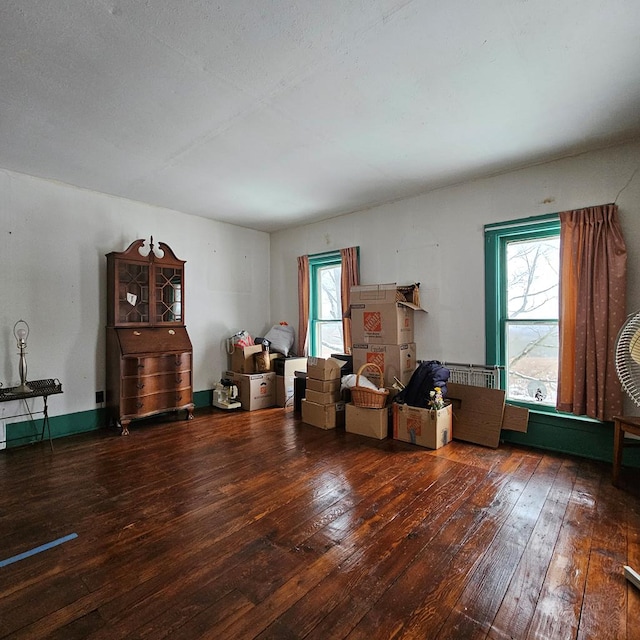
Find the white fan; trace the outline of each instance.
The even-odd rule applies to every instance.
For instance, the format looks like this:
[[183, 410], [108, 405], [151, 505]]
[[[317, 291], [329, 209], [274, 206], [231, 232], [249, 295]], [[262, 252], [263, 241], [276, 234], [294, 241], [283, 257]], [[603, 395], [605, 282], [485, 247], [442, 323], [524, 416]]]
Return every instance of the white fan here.
[[618, 335], [616, 343], [615, 360], [616, 371], [624, 390], [636, 405], [640, 407], [640, 312], [628, 317]]
[[[640, 312], [629, 316], [620, 330], [616, 341], [615, 358], [616, 371], [624, 390], [636, 405], [640, 407]], [[623, 566], [626, 578], [640, 589], [640, 575], [629, 566]]]

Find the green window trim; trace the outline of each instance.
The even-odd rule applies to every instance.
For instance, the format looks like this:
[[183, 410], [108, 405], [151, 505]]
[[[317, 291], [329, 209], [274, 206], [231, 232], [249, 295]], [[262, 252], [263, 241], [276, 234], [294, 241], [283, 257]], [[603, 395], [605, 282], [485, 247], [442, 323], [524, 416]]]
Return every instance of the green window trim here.
[[320, 320], [327, 322], [341, 322], [340, 320], [324, 319], [319, 318], [319, 306], [318, 302], [319, 298], [318, 283], [318, 273], [321, 268], [329, 266], [341, 266], [342, 260], [340, 251], [339, 250], [309, 256], [309, 284], [310, 288], [309, 292], [310, 296], [309, 323], [309, 354], [314, 355], [319, 354], [318, 335], [316, 328], [316, 323]]
[[[524, 218], [503, 223], [489, 224], [484, 226], [485, 238], [485, 360], [487, 365], [500, 367], [500, 380], [501, 388], [506, 388], [505, 371], [506, 353], [506, 341], [499, 338], [504, 335], [507, 315], [507, 302], [505, 293], [507, 288], [506, 249], [509, 241], [558, 236], [560, 229], [559, 214], [550, 214], [544, 216]], [[545, 407], [532, 403], [515, 403], [532, 409], [559, 414], [553, 407]]]

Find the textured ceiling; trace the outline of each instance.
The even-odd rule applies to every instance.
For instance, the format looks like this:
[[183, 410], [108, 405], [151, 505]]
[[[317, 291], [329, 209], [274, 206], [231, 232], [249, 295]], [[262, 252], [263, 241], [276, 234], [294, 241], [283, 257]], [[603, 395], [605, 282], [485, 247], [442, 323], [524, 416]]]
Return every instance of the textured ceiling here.
[[640, 135], [640, 2], [633, 0], [224, 0], [4, 0], [0, 5], [0, 167], [265, 231], [271, 231], [352, 211], [446, 185], [630, 139]]

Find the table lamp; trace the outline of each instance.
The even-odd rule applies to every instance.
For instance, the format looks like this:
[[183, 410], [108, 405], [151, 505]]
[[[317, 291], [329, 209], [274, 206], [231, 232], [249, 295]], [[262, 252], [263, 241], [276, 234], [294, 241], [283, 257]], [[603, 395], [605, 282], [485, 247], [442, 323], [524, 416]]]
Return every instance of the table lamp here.
[[27, 340], [29, 333], [29, 327], [25, 320], [20, 319], [14, 326], [13, 331], [17, 344], [19, 359], [19, 365], [20, 385], [14, 390], [19, 393], [28, 393], [33, 390], [26, 384], [27, 372], [26, 354]]

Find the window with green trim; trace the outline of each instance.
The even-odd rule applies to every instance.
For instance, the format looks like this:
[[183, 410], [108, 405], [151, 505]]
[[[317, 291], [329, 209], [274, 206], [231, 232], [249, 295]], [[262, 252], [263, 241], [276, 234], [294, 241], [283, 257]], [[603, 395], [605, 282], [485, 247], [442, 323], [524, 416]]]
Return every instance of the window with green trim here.
[[488, 364], [501, 366], [501, 386], [506, 389], [507, 400], [555, 408], [558, 370], [559, 274], [560, 225], [557, 214], [544, 216], [485, 226], [486, 359]]
[[344, 352], [341, 298], [341, 281], [342, 265], [340, 251], [309, 256], [310, 294], [309, 343], [309, 354], [313, 356], [327, 358], [333, 353], [340, 353]]

